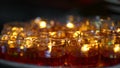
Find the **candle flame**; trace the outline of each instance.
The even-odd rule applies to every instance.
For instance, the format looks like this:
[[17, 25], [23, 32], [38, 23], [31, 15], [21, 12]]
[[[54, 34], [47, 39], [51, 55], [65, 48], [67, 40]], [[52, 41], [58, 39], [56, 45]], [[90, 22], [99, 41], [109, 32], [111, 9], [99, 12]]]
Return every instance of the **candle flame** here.
[[90, 48], [88, 45], [89, 44], [85, 44], [81, 47], [81, 51], [84, 52], [88, 52]]
[[12, 36], [17, 36], [19, 34], [16, 32], [11, 33], [14, 35]]
[[67, 23], [66, 27], [69, 28], [74, 28], [74, 24], [70, 22], [68, 23]]
[[76, 31], [73, 35], [74, 38], [78, 37], [80, 35], [80, 31]]
[[21, 48], [23, 51], [24, 47], [25, 46], [20, 46], [20, 50]]
[[19, 29], [17, 27], [13, 27], [12, 30], [13, 31], [17, 31]]
[[39, 24], [39, 27], [42, 28], [46, 28], [47, 25], [45, 21], [41, 21]]
[[115, 51], [113, 52], [119, 52], [120, 50], [120, 44], [115, 44], [115, 46], [113, 50]]
[[48, 52], [51, 53], [52, 49], [52, 45], [51, 40], [48, 44], [48, 48], [49, 48]]
[[120, 32], [120, 28], [119, 29], [118, 27], [117, 32]]

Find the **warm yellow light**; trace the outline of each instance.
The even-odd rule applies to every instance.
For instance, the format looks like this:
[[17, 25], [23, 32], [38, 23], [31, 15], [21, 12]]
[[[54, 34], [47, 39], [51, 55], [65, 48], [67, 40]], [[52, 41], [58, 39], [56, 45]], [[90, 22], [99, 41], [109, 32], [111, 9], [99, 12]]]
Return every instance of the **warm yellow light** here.
[[15, 48], [14, 41], [8, 40], [9, 49], [10, 48]]
[[119, 29], [118, 27], [117, 32], [120, 32], [120, 28]]
[[73, 35], [74, 38], [78, 37], [80, 35], [80, 31], [76, 31]]
[[81, 47], [81, 51], [84, 52], [88, 52], [90, 48], [88, 45], [89, 44], [85, 44]]
[[91, 23], [88, 21], [86, 21], [86, 25], [89, 25]]
[[67, 23], [66, 27], [69, 28], [74, 28], [74, 24], [70, 22], [68, 23]]
[[24, 40], [23, 46], [26, 46], [24, 47], [29, 48], [33, 46], [33, 41], [37, 38], [35, 37], [26, 37]]
[[17, 27], [13, 27], [12, 30], [13, 31], [17, 31], [19, 29]]
[[65, 39], [61, 40], [61, 45], [65, 44], [65, 40], [63, 40]]
[[1, 40], [8, 40], [8, 38], [9, 40], [8, 35], [3, 35], [1, 38]]
[[14, 42], [10, 40], [8, 40], [8, 44], [13, 44]]
[[25, 46], [20, 46], [20, 50], [21, 48], [23, 51], [24, 47]]
[[56, 35], [56, 32], [49, 32], [49, 35], [53, 37], [54, 36]]
[[113, 48], [114, 52], [120, 52], [120, 44], [115, 44], [115, 47]]
[[48, 52], [51, 53], [52, 49], [52, 44], [51, 40], [48, 44], [48, 48], [49, 48]]
[[12, 34], [13, 36], [17, 36], [19, 34], [17, 32], [13, 32]]
[[25, 30], [21, 27], [18, 29], [21, 31]]
[[41, 21], [39, 24], [39, 27], [42, 28], [46, 28], [47, 27], [47, 23], [45, 21]]

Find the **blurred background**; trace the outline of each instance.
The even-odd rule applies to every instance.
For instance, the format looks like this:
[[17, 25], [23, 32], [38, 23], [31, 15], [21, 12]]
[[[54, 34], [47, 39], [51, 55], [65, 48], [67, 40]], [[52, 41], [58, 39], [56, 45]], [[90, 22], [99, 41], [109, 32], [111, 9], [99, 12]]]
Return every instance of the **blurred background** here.
[[[103, 16], [107, 16], [114, 13], [112, 10], [112, 12], [108, 9], [108, 5], [114, 5], [118, 7], [120, 2], [120, 0], [0, 0], [0, 23], [3, 23], [13, 21], [24, 21], [32, 19], [39, 16], [41, 17], [50, 18], [60, 18], [66, 15], [71, 14], [83, 16], [93, 16], [98, 15]], [[120, 12], [115, 12], [118, 13]]]
[[[120, 12], [119, 5], [120, 7], [120, 0], [0, 0], [0, 29], [2, 29], [2, 25], [7, 22], [20, 21], [28, 21], [37, 17], [43, 17], [49, 19], [59, 19], [63, 18], [67, 15], [73, 14], [74, 15], [87, 17], [88, 16], [94, 16], [98, 15], [103, 16], [108, 16], [115, 15], [119, 16]], [[117, 16], [116, 18], [118, 18]]]

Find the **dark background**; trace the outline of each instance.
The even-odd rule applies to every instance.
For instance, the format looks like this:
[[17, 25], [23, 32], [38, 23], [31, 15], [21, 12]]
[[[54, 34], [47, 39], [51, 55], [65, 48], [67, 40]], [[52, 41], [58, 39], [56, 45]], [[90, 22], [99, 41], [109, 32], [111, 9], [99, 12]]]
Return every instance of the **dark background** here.
[[50, 18], [59, 18], [65, 15], [66, 14], [72, 14], [70, 13], [83, 16], [94, 15], [106, 15], [109, 13], [106, 10], [105, 5], [106, 3], [102, 0], [0, 0], [0, 23], [2, 23], [14, 21], [24, 21], [32, 19], [39, 16], [41, 17]]
[[106, 2], [105, 4], [104, 0], [0, 0], [0, 31], [3, 27], [3, 24], [7, 22], [20, 21], [28, 21], [35, 18], [39, 16], [42, 17], [49, 19], [58, 19], [62, 18], [67, 15], [72, 14], [80, 16], [86, 16], [103, 15], [108, 15], [108, 12], [106, 8], [105, 9]]

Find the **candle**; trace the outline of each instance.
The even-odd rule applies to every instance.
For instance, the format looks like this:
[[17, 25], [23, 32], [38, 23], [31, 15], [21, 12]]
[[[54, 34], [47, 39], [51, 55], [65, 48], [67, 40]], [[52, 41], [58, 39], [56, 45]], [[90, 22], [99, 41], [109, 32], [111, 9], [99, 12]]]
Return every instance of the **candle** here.
[[50, 42], [48, 44], [48, 49], [45, 54], [46, 57], [49, 58], [51, 57], [52, 45], [53, 45], [50, 39]]
[[89, 45], [90, 44], [85, 44], [81, 47], [81, 51], [84, 52], [88, 52], [90, 48]]
[[75, 31], [75, 33], [73, 35], [74, 38], [76, 38], [80, 35], [80, 31]]
[[115, 44], [115, 47], [113, 49], [115, 53], [120, 52], [120, 44]]
[[116, 31], [119, 33], [120, 32], [120, 28], [119, 27]]
[[47, 23], [44, 21], [40, 21], [39, 23], [39, 27], [42, 28], [46, 28], [47, 27]]
[[70, 22], [69, 21], [66, 25], [66, 27], [72, 29], [70, 28], [74, 28], [74, 24]]

